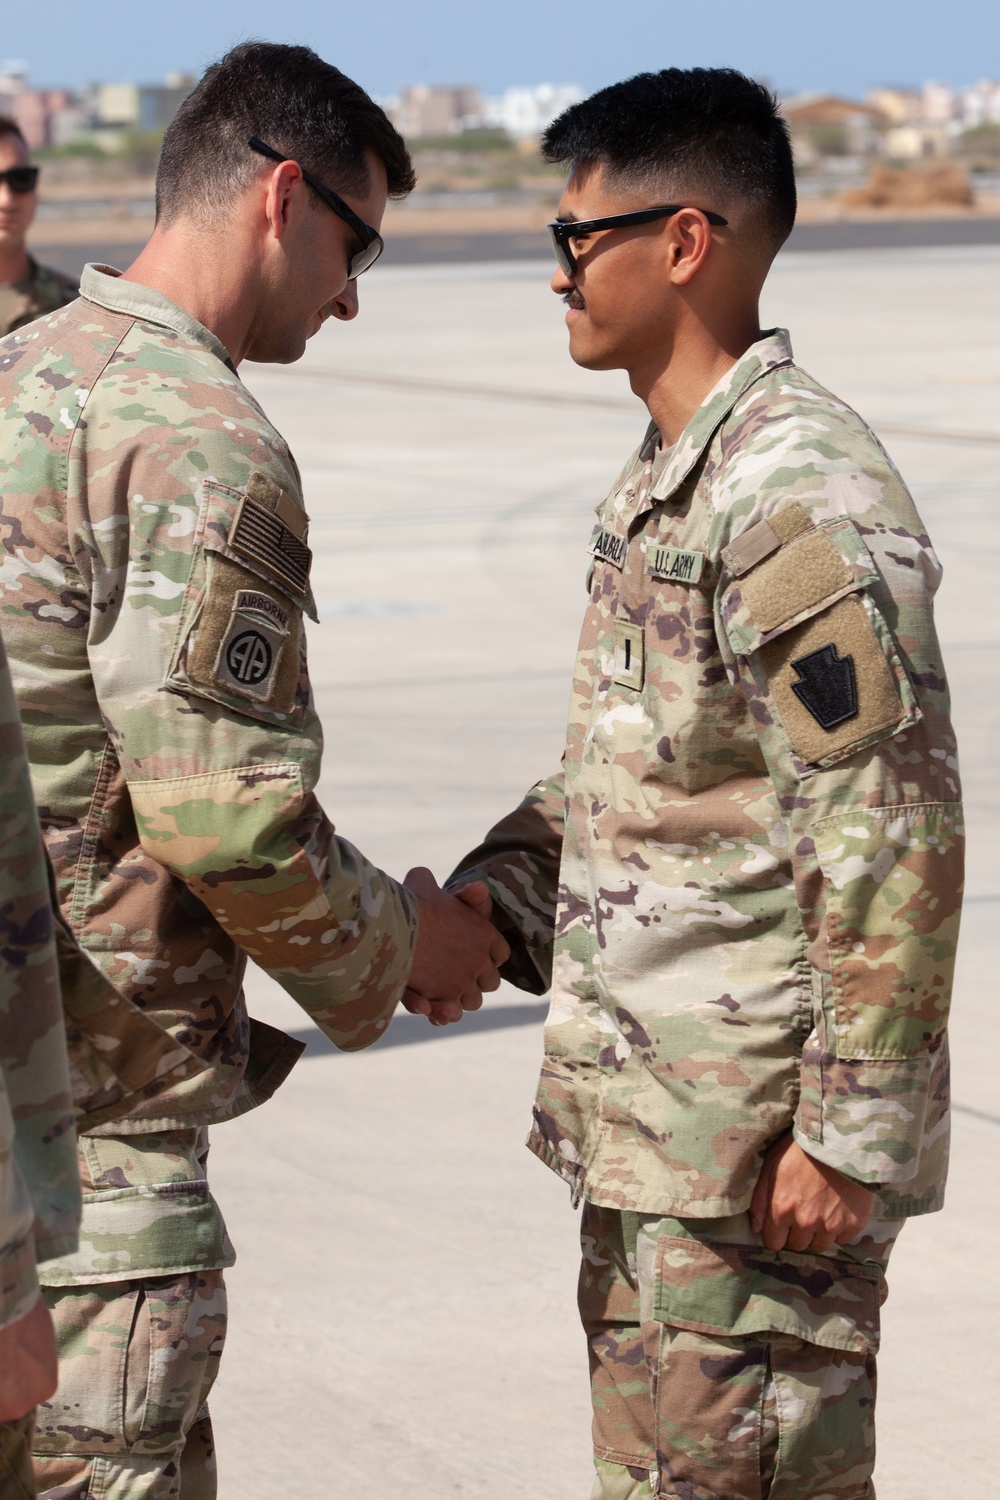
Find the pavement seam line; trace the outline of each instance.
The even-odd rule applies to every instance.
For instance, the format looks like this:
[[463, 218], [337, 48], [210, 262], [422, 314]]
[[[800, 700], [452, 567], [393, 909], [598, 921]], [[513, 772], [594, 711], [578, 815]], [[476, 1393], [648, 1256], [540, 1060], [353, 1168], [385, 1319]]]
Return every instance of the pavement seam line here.
[[[542, 404], [639, 413], [639, 403], [623, 397], [607, 397], [514, 388], [473, 383], [465, 383], [399, 375], [385, 375], [361, 371], [309, 369], [290, 372], [291, 378], [298, 380], [374, 386], [413, 393], [507, 400], [521, 404]], [[1000, 446], [1000, 433], [927, 428], [904, 424], [872, 422], [872, 426], [878, 432], [898, 437], [976, 445]]]

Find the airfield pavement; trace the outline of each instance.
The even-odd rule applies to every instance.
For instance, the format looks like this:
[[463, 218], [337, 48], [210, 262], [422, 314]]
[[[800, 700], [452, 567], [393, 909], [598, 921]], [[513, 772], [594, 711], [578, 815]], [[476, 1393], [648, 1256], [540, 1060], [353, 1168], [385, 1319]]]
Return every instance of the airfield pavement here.
[[[522, 1148], [539, 1060], [544, 1002], [507, 988], [480, 1013], [443, 1033], [402, 1015], [379, 1046], [359, 1056], [337, 1055], [299, 1009], [256, 970], [247, 985], [253, 1012], [309, 1040], [306, 1054], [270, 1105], [214, 1132], [211, 1176], [240, 1256], [229, 1276], [232, 1328], [213, 1402], [223, 1500], [272, 1500], [278, 1496], [586, 1500], [591, 1480], [586, 1359], [574, 1309], [577, 1221], [565, 1188]], [[644, 427], [643, 414], [619, 375], [591, 375], [572, 366], [545, 263], [376, 270], [361, 283], [361, 316], [350, 326], [328, 325], [294, 368], [244, 367], [245, 378], [291, 443], [304, 473], [321, 621], [310, 632], [311, 671], [327, 737], [322, 797], [341, 832], [396, 875], [425, 862], [444, 878], [455, 860], [535, 779], [558, 765], [593, 511]], [[1000, 922], [1000, 803], [996, 776], [1000, 650], [1000, 246], [783, 254], [766, 289], [764, 320], [790, 327], [800, 362], [870, 420], [909, 482], [946, 570], [937, 613], [960, 731], [971, 833], [968, 899], [955, 1007], [955, 1129], [953, 1175], [946, 1211], [908, 1226], [891, 1265], [879, 1397], [878, 1500], [987, 1500], [995, 1494], [995, 1404], [1000, 1318], [998, 926]]]

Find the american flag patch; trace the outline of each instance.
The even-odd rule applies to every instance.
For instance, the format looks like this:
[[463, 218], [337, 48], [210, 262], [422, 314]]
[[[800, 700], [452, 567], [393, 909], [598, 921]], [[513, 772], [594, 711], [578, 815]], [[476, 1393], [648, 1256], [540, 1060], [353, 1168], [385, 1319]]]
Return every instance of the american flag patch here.
[[306, 597], [312, 555], [310, 549], [281, 519], [265, 506], [246, 495], [242, 499], [229, 538], [229, 545], [232, 550], [252, 562], [287, 592], [298, 598]]

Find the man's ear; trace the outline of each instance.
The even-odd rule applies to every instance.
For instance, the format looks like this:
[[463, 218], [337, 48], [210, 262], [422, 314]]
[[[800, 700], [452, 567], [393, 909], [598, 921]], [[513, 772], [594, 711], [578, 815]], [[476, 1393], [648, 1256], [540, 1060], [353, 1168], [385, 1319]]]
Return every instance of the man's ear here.
[[711, 250], [712, 244], [712, 230], [704, 213], [695, 208], [684, 208], [671, 219], [667, 239], [669, 259], [668, 273], [671, 281], [678, 286], [689, 284], [702, 268]]
[[283, 238], [288, 228], [291, 214], [293, 191], [297, 183], [302, 181], [302, 171], [296, 162], [286, 161], [276, 166], [267, 179], [264, 203], [264, 213], [270, 233], [276, 240]]

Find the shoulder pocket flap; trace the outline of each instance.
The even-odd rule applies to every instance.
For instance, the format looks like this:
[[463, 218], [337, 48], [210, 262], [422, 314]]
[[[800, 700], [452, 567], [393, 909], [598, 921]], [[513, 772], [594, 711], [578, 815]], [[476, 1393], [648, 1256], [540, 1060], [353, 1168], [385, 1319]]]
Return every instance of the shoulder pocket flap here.
[[747, 656], [777, 635], [817, 613], [846, 596], [875, 582], [878, 576], [866, 547], [849, 518], [825, 524], [791, 539], [728, 589], [722, 605], [727, 631], [734, 653]]
[[815, 1346], [865, 1354], [877, 1352], [879, 1340], [879, 1310], [882, 1299], [882, 1277], [878, 1268], [826, 1256], [661, 1236], [658, 1243], [653, 1314], [658, 1321], [680, 1328], [722, 1337], [768, 1334], [790, 1335]]

